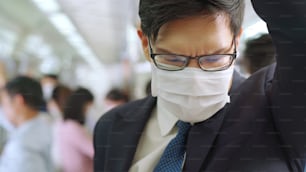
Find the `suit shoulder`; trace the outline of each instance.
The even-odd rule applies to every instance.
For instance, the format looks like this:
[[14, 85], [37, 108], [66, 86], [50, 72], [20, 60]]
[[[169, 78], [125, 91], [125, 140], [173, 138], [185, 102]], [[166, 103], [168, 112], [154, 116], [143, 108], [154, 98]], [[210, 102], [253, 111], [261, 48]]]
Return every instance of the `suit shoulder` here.
[[272, 83], [274, 77], [274, 73], [276, 66], [275, 62], [274, 64], [268, 66], [263, 68], [252, 75], [248, 78], [233, 92], [232, 91], [231, 98], [235, 98], [238, 96], [252, 94], [256, 93], [257, 94], [264, 95], [268, 94], [269, 90], [271, 89]]
[[103, 115], [100, 118], [97, 123], [96, 127], [103, 124], [107, 124], [109, 125], [115, 121], [119, 120], [118, 119], [127, 117], [132, 118], [136, 115], [138, 115], [137, 111], [138, 111], [145, 108], [151, 108], [155, 105], [156, 99], [151, 96], [148, 96], [148, 97], [130, 102], [123, 105], [121, 105], [107, 112]]
[[156, 102], [156, 98], [149, 96], [149, 97], [131, 102], [120, 106], [113, 109], [105, 113], [98, 121], [95, 127], [94, 132], [94, 145], [102, 145], [108, 142], [108, 140], [111, 134], [117, 128], [113, 128], [119, 123], [135, 119], [144, 118], [145, 118], [150, 115], [150, 111], [155, 107]]
[[274, 63], [261, 69], [253, 74], [250, 78], [251, 79], [260, 79], [264, 81], [269, 82], [273, 80], [275, 70], [276, 66], [276, 63]]

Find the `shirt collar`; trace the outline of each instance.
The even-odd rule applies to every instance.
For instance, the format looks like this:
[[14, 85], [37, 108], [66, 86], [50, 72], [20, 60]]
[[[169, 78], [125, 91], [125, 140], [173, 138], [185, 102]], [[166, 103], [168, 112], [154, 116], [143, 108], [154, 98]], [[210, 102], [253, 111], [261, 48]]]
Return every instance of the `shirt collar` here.
[[39, 112], [36, 116], [31, 119], [30, 119], [24, 123], [20, 125], [21, 126], [15, 128], [14, 132], [20, 133], [21, 132], [25, 131], [29, 128], [38, 124], [42, 123], [44, 121], [48, 121], [49, 117], [48, 118], [48, 114], [43, 113]]
[[163, 105], [162, 102], [157, 99], [157, 117], [158, 123], [160, 130], [162, 138], [163, 137], [168, 135], [174, 127], [178, 119], [175, 115], [171, 114], [169, 110], [167, 110], [166, 106]]

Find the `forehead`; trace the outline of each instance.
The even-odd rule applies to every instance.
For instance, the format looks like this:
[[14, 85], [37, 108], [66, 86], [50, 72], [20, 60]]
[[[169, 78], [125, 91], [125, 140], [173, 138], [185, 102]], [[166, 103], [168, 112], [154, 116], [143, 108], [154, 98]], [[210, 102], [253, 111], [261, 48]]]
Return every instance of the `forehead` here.
[[49, 77], [43, 77], [41, 80], [42, 83], [53, 83], [57, 82], [56, 79]]
[[212, 16], [202, 15], [204, 16], [195, 16], [182, 19], [175, 20], [165, 24], [161, 27], [156, 39], [155, 43], [157, 48], [160, 47], [166, 47], [169, 49], [181, 50], [184, 51], [184, 49], [190, 49], [194, 50], [200, 48], [206, 47], [207, 51], [216, 47], [228, 47], [234, 37], [230, 28], [229, 19], [228, 15], [222, 14], [216, 14]]

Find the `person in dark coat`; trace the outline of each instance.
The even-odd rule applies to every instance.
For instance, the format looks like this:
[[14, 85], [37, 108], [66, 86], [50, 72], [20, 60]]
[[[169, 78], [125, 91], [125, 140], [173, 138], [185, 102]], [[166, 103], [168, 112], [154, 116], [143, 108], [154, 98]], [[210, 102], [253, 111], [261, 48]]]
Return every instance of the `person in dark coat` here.
[[276, 49], [276, 59], [277, 63], [263, 69], [250, 77], [235, 90], [229, 98], [228, 91], [231, 86], [234, 62], [241, 32], [241, 26], [244, 8], [244, 0], [140, 0], [139, 12], [141, 20], [141, 28], [138, 32], [146, 55], [152, 64], [152, 96], [125, 105], [114, 109], [102, 116], [96, 126], [94, 138], [95, 154], [94, 166], [95, 172], [108, 171], [116, 172], [123, 171], [157, 171], [254, 172], [303, 172], [306, 149], [306, 77], [305, 73], [306, 65], [306, 50], [305, 46], [306, 34], [306, 4], [302, 1], [294, 1], [282, 0], [277, 1], [257, 0], [252, 1], [254, 8], [261, 18], [266, 21]]

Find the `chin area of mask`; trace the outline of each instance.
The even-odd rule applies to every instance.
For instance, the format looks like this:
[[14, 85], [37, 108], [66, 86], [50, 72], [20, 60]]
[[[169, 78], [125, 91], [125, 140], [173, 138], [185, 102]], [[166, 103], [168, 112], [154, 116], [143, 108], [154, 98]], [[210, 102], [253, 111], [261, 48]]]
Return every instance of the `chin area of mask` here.
[[200, 69], [194, 68], [186, 68], [180, 71], [168, 71], [157, 69], [153, 63], [152, 65], [152, 95], [158, 97], [158, 105], [166, 107], [168, 112], [176, 116], [182, 121], [195, 123], [203, 121], [209, 118], [225, 106], [226, 103], [230, 102], [230, 99], [228, 95], [228, 88], [229, 88], [233, 73], [233, 67], [223, 71], [213, 72], [206, 72]]

